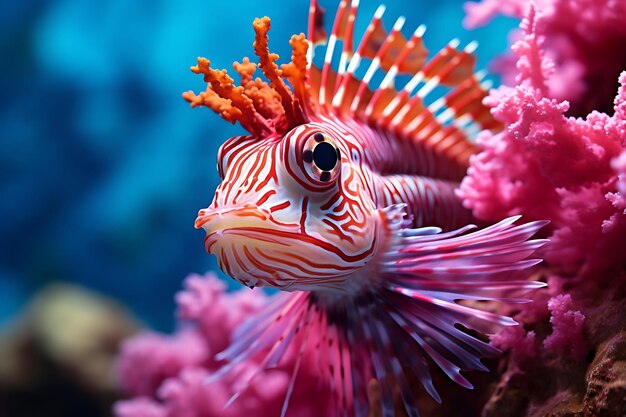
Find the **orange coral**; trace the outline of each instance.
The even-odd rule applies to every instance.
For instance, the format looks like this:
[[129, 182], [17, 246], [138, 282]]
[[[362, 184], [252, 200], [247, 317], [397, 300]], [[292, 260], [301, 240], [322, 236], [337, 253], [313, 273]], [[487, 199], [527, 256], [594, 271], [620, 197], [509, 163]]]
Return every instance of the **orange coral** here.
[[192, 107], [204, 106], [209, 108], [220, 115], [225, 120], [233, 124], [241, 119], [241, 111], [233, 106], [232, 106], [231, 101], [221, 97], [211, 89], [207, 89], [206, 91], [197, 95], [192, 91], [183, 92], [183, 98], [189, 102]]
[[242, 63], [234, 62], [233, 67], [240, 76], [240, 85], [245, 86], [248, 82], [252, 81], [254, 73], [256, 72], [257, 65], [250, 61], [248, 57], [243, 57]]
[[211, 89], [221, 98], [229, 100], [231, 105], [240, 111], [240, 115], [233, 111], [228, 114], [236, 115], [236, 120], [240, 122], [243, 127], [250, 132], [260, 136], [273, 132], [265, 119], [255, 110], [252, 100], [244, 94], [244, 87], [235, 87], [233, 78], [229, 77], [226, 70], [217, 70], [210, 68], [210, 61], [205, 58], [198, 58], [198, 65], [191, 67], [191, 71], [197, 74], [203, 74], [205, 82], [210, 83], [207, 87], [207, 92]]
[[287, 126], [290, 128], [304, 123], [304, 118], [302, 110], [294, 100], [292, 93], [281, 77], [283, 73], [274, 62], [278, 59], [278, 55], [269, 52], [268, 41], [268, 36], [267, 34], [270, 29], [270, 20], [267, 16], [262, 18], [256, 18], [253, 23], [255, 32], [254, 53], [258, 56], [260, 61], [259, 66], [265, 76], [270, 82], [271, 87], [278, 93], [281, 99], [285, 114]]
[[293, 87], [296, 102], [304, 104], [304, 109], [309, 111], [314, 108], [314, 104], [311, 99], [312, 95], [310, 91], [310, 86], [307, 79], [307, 52], [309, 47], [309, 43], [304, 34], [293, 35], [289, 42], [292, 48], [292, 61], [288, 64], [283, 64], [281, 68], [283, 75], [289, 80]]
[[255, 109], [267, 119], [276, 119], [281, 118], [284, 113], [279, 96], [275, 90], [270, 87], [267, 83], [259, 78], [253, 79], [257, 64], [250, 62], [249, 58], [245, 57], [242, 63], [235, 62], [233, 65], [236, 71], [240, 74], [241, 78], [240, 84], [244, 87], [244, 91], [245, 95], [252, 99]]
[[[279, 56], [269, 52], [267, 34], [270, 28], [270, 18], [255, 19], [253, 26], [255, 33], [254, 51], [260, 61], [259, 66], [270, 83], [254, 77], [257, 65], [245, 57], [241, 63], [236, 62], [232, 65], [240, 77], [240, 85], [236, 86], [226, 70], [216, 70], [210, 67], [210, 61], [205, 58], [198, 58], [198, 64], [190, 68], [192, 72], [204, 75], [204, 81], [208, 84], [205, 91], [197, 95], [191, 91], [183, 92], [183, 98], [189, 102], [192, 107], [203, 106], [210, 108], [226, 120], [232, 123], [238, 122], [255, 137], [262, 138], [285, 132], [305, 122], [302, 105], [312, 104], [307, 85], [307, 56], [308, 42], [302, 34], [293, 37], [291, 43], [293, 49], [292, 62], [283, 66], [282, 71], [275, 63]], [[288, 78], [296, 89], [295, 95], [282, 78]]]

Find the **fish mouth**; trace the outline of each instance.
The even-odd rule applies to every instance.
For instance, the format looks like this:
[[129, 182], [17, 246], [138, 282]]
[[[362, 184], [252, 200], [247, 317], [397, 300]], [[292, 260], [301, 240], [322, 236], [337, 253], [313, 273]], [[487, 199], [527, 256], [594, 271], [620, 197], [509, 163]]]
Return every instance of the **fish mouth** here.
[[298, 239], [300, 230], [299, 226], [280, 223], [275, 220], [269, 211], [261, 207], [253, 206], [245, 206], [233, 208], [212, 208], [201, 210], [195, 222], [195, 227], [205, 229], [206, 235], [204, 242], [207, 252], [217, 257], [219, 268], [234, 279], [249, 287], [272, 287], [283, 290], [288, 289], [294, 282], [281, 280], [274, 271], [266, 265], [258, 262], [259, 250], [271, 255], [276, 250], [292, 251], [294, 242]]
[[257, 206], [243, 206], [243, 207], [211, 209], [200, 210], [194, 226], [198, 229], [203, 228], [206, 232], [205, 245], [208, 252], [213, 253], [211, 249], [216, 241], [220, 238], [226, 235], [234, 236], [255, 235], [263, 234], [269, 236], [277, 232], [285, 233], [298, 232], [298, 227], [280, 223], [273, 219], [269, 211]]
[[308, 290], [316, 290], [323, 287], [338, 288], [345, 279], [356, 270], [363, 268], [376, 253], [378, 245], [370, 244], [352, 251], [348, 250], [338, 242], [327, 240], [324, 234], [316, 230], [305, 231], [301, 223], [283, 223], [272, 217], [270, 211], [258, 206], [244, 206], [235, 208], [211, 208], [200, 211], [195, 223], [196, 228], [203, 228], [207, 232], [204, 242], [207, 252], [216, 256], [220, 269], [234, 279], [250, 287], [271, 287], [285, 291]]
[[270, 219], [270, 215], [258, 207], [243, 206], [245, 207], [218, 209], [206, 209], [200, 210], [194, 224], [195, 228], [203, 228], [210, 234], [221, 230], [232, 229], [242, 227], [271, 227], [266, 223]]

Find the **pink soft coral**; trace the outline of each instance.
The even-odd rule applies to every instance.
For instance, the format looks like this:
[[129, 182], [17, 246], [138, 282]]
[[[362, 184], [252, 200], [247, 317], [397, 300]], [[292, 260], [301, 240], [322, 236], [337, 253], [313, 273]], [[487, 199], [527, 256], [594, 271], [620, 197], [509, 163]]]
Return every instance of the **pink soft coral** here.
[[[626, 2], [619, 0], [536, 0], [532, 2], [525, 0], [484, 0], [480, 3], [468, 2], [465, 6], [467, 16], [464, 23], [468, 28], [482, 25], [498, 14], [522, 18], [533, 3], [537, 9], [537, 33], [545, 38], [544, 53], [556, 66], [558, 70], [551, 74], [545, 81], [549, 90], [548, 97], [570, 102], [569, 115], [583, 116], [593, 110], [611, 112], [611, 99], [617, 86], [616, 80], [619, 73], [626, 68]], [[508, 55], [494, 62], [494, 69], [501, 73], [505, 84], [514, 85], [517, 71], [514, 65], [517, 59], [512, 55]], [[515, 42], [521, 36], [515, 32], [512, 37]]]
[[506, 351], [510, 351], [513, 358], [518, 361], [522, 361], [533, 358], [537, 355], [536, 339], [536, 335], [534, 331], [527, 332], [521, 325], [504, 328], [500, 331], [490, 337], [491, 344], [499, 349]]
[[114, 408], [114, 412], [117, 417], [167, 417], [168, 414], [162, 404], [152, 399], [145, 397], [138, 397], [131, 400], [121, 401], [115, 404]]
[[212, 275], [207, 278], [193, 273], [184, 282], [185, 291], [179, 292], [176, 296], [178, 307], [178, 316], [183, 320], [194, 322], [213, 355], [223, 350], [229, 345], [230, 335], [235, 327], [260, 310], [268, 301], [263, 292], [257, 291], [244, 290], [226, 294], [226, 284]]
[[593, 111], [584, 119], [567, 117], [568, 103], [546, 97], [548, 91], [546, 81], [554, 69], [543, 53], [543, 40], [537, 33], [534, 9], [521, 25], [526, 34], [513, 47], [519, 57], [518, 65], [517, 87], [502, 87], [493, 91], [485, 101], [491, 107], [494, 117], [506, 126], [502, 133], [482, 132], [478, 140], [484, 150], [473, 158], [467, 176], [462, 182], [459, 193], [465, 204], [479, 218], [492, 221], [516, 214], [522, 214], [530, 218], [551, 220], [551, 244], [546, 247], [545, 258], [551, 265], [570, 273], [581, 270], [595, 271], [613, 266], [622, 266], [626, 261], [626, 253], [620, 245], [626, 232], [626, 220], [615, 201], [617, 174], [611, 164], [626, 148], [626, 72], [620, 78], [621, 85], [615, 103], [613, 116]]
[[552, 298], [548, 303], [548, 307], [552, 315], [550, 322], [553, 328], [552, 334], [545, 339], [543, 343], [543, 347], [558, 354], [563, 352], [571, 354], [575, 359], [580, 360], [585, 354], [586, 345], [583, 332], [585, 320], [585, 316], [581, 312], [574, 309], [570, 294], [562, 294]]
[[176, 376], [182, 370], [189, 367], [201, 366], [210, 358], [209, 350], [203, 338], [191, 329], [187, 329], [179, 332], [172, 336], [158, 334], [151, 332], [146, 332], [124, 342], [121, 348], [121, 352], [117, 365], [118, 373], [123, 390], [134, 395], [152, 395], [165, 379]]
[[[149, 332], [139, 335], [123, 344], [117, 366], [121, 388], [133, 398], [117, 403], [114, 410], [117, 417], [237, 417], [247, 415], [259, 417], [280, 415], [295, 355], [287, 353], [285, 363], [274, 369], [262, 371], [260, 361], [252, 360], [244, 363], [213, 381], [209, 381], [222, 364], [213, 357], [228, 345], [232, 333], [246, 318], [258, 313], [268, 300], [263, 292], [246, 289], [227, 294], [225, 286], [215, 275], [209, 273], [205, 276], [192, 275], [185, 280], [185, 290], [177, 294], [182, 329], [170, 336]], [[299, 387], [305, 387], [309, 392], [296, 388], [289, 406], [289, 415], [307, 417], [326, 414], [328, 407], [326, 400], [310, 401], [310, 394], [323, 399], [328, 398], [323, 386], [317, 383], [312, 364], [304, 363], [298, 375]], [[224, 408], [228, 400], [249, 380], [245, 395]], [[260, 372], [256, 378], [250, 378]]]

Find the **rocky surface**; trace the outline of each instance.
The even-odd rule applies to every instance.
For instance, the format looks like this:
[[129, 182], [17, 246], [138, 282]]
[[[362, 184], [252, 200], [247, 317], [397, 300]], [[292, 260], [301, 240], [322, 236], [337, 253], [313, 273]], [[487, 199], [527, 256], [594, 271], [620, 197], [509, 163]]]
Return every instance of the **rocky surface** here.
[[78, 287], [58, 284], [42, 290], [19, 317], [0, 333], [0, 416], [13, 417], [97, 417], [110, 415], [111, 404], [118, 395], [114, 372], [113, 361], [119, 342], [135, 332], [137, 325], [126, 310], [112, 301]]
[[[510, 351], [503, 359], [502, 365], [504, 370], [481, 414], [485, 417], [507, 416], [532, 417], [622, 417], [626, 415], [626, 302], [626, 285], [620, 277], [613, 288], [608, 284], [607, 289], [591, 288], [577, 288], [574, 299], [586, 318], [584, 333], [587, 345], [584, 358], [577, 359], [571, 355], [566, 356], [544, 348], [538, 349], [538, 356], [524, 360], [512, 359], [515, 350]], [[540, 335], [547, 335], [550, 324], [546, 321], [530, 326]]]

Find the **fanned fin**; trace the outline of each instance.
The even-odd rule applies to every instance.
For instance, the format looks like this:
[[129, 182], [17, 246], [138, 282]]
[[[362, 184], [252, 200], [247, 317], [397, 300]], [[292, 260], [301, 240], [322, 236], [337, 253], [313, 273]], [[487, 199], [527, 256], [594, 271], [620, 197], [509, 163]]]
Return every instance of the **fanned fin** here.
[[[519, 225], [514, 224], [520, 217], [512, 217], [480, 230], [472, 231], [472, 225], [444, 233], [436, 226], [409, 230], [404, 203], [380, 209], [386, 227], [395, 240], [381, 259], [381, 286], [339, 303], [328, 304], [316, 294], [308, 292], [289, 293], [277, 297], [264, 313], [246, 323], [236, 332], [232, 345], [217, 358], [230, 362], [212, 378], [218, 378], [242, 362], [262, 353], [265, 358], [259, 371], [285, 365], [285, 358], [291, 358], [287, 370], [290, 376], [282, 411], [284, 417], [306, 354], [312, 367], [316, 365], [323, 382], [330, 392], [333, 416], [366, 416], [372, 403], [368, 388], [372, 379], [376, 380], [380, 393], [381, 415], [393, 417], [397, 404], [393, 393], [398, 391], [400, 404], [409, 417], [419, 416], [406, 372], [413, 373], [436, 402], [442, 401], [433, 384], [427, 362], [428, 357], [452, 380], [469, 390], [473, 386], [461, 372], [471, 370], [487, 371], [480, 358], [496, 356], [500, 351], [462, 329], [472, 329], [488, 335], [500, 327], [517, 325], [511, 318], [485, 311], [458, 301], [463, 300], [497, 300], [503, 302], [523, 302], [528, 291], [540, 288], [546, 284], [524, 280], [527, 269], [539, 261], [530, 257], [546, 240], [530, 238], [547, 222], [535, 222]], [[258, 373], [248, 376], [229, 402], [236, 400]]]
[[334, 87], [335, 83], [328, 83], [329, 72], [334, 72], [331, 68], [335, 47], [338, 41], [343, 41], [345, 45], [344, 37], [346, 33], [346, 28], [348, 20], [349, 12], [348, 0], [341, 0], [337, 9], [331, 33], [326, 44], [326, 46], [319, 90], [319, 101], [320, 105], [325, 107], [327, 104], [327, 100], [329, 93], [331, 98], [335, 91]]
[[[324, 27], [324, 21], [325, 13], [324, 9], [320, 7], [317, 0], [311, 0], [309, 8], [308, 29], [308, 34], [307, 38], [313, 46], [326, 43], [328, 35], [327, 34]], [[308, 59], [309, 63], [312, 63], [312, 59]], [[314, 48], [311, 48], [311, 53], [313, 53]]]
[[[415, 147], [415, 152], [424, 155], [430, 153], [428, 157], [441, 172], [436, 176], [456, 180], [466, 168], [470, 157], [478, 150], [472, 140], [481, 129], [499, 130], [502, 126], [494, 120], [482, 102], [490, 83], [480, 83], [484, 73], [475, 73], [475, 50], [478, 44], [473, 42], [460, 49], [458, 40], [453, 40], [429, 59], [423, 39], [425, 26], [418, 27], [408, 39], [402, 34], [403, 18], [399, 18], [390, 31], [385, 30], [383, 23], [384, 6], [378, 7], [354, 51], [352, 36], [358, 1], [343, 1], [339, 4], [331, 33], [326, 42], [317, 42], [311, 49], [320, 49], [325, 58], [321, 70], [309, 65], [309, 78], [314, 96], [326, 112], [358, 120], [392, 134]], [[398, 74], [408, 74], [412, 78], [404, 85], [396, 86]], [[339, 64], [334, 66], [332, 58], [343, 43]], [[366, 64], [364, 76], [357, 77], [357, 69]], [[375, 85], [376, 74], [382, 74], [382, 81]]]
[[[237, 87], [224, 71], [214, 71], [202, 57], [193, 71], [204, 75], [208, 85], [206, 91], [197, 95], [189, 91], [182, 95], [194, 106], [205, 105], [232, 123], [238, 122], [257, 139], [280, 135], [318, 116], [333, 115], [360, 121], [405, 141], [418, 156], [427, 159], [440, 170], [437, 177], [456, 180], [477, 148], [470, 140], [481, 129], [501, 129], [482, 102], [490, 85], [481, 82], [482, 73], [475, 73], [475, 41], [460, 50], [456, 39], [429, 58], [423, 39], [425, 26], [418, 27], [408, 39], [401, 33], [405, 18], [399, 18], [390, 31], [385, 30], [383, 23], [384, 5], [378, 8], [362, 36], [354, 35], [359, 0], [342, 0], [337, 8], [330, 33], [324, 29], [324, 12], [317, 0], [312, 0], [309, 9], [308, 37], [294, 35], [290, 42], [293, 50], [291, 62], [279, 68], [275, 62], [279, 56], [268, 51], [269, 18], [256, 19], [253, 25], [255, 33], [254, 51], [260, 61], [259, 66], [268, 82], [251, 78], [256, 66], [247, 60], [234, 66], [241, 76], [241, 86]], [[324, 60], [320, 70], [313, 63], [315, 53], [322, 51]], [[412, 77], [404, 86], [396, 86], [398, 73]], [[357, 77], [357, 71], [362, 64], [367, 64], [364, 77]], [[372, 82], [382, 75], [379, 85]], [[355, 49], [355, 37], [360, 39]], [[441, 96], [433, 98], [435, 90]]]

